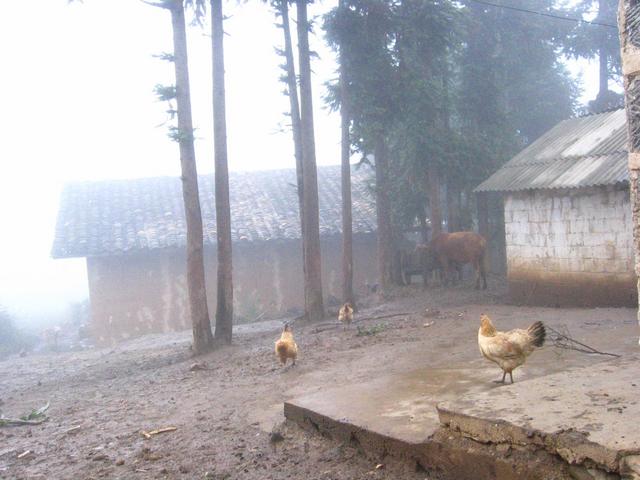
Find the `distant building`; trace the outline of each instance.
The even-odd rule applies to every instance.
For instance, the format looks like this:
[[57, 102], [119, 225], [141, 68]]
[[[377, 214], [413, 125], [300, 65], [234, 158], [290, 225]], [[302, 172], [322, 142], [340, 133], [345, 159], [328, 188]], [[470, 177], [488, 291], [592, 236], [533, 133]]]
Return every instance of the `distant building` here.
[[634, 273], [633, 226], [631, 212], [627, 160], [627, 137], [625, 113], [623, 109], [562, 121], [512, 159], [477, 188], [476, 192], [501, 192], [504, 197], [505, 234], [509, 292], [512, 301], [526, 304], [604, 306], [637, 306], [636, 277]]
[[[186, 233], [181, 184], [179, 178], [161, 177], [130, 180], [69, 184], [63, 190], [52, 253], [53, 258], [86, 257], [91, 310], [91, 333], [99, 343], [104, 344], [146, 333], [189, 328], [185, 267], [186, 255]], [[235, 312], [241, 321], [273, 317], [301, 311], [303, 304], [303, 272], [295, 170], [275, 170], [249, 173], [230, 173], [234, 275]], [[321, 240], [323, 257], [322, 270], [325, 296], [341, 297], [341, 210], [340, 167], [318, 168]], [[363, 290], [366, 283], [375, 283], [377, 276], [375, 237], [375, 205], [367, 187], [368, 172], [353, 170], [354, 287]], [[213, 176], [200, 176], [199, 182], [204, 229], [207, 293], [212, 320], [216, 302], [216, 233]]]

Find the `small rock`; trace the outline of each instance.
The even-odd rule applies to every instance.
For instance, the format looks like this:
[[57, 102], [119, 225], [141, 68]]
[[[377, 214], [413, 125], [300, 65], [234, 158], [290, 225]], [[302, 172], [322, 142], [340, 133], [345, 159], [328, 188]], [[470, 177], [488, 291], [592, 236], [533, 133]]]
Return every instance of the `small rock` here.
[[[569, 468], [569, 472], [572, 478], [576, 480], [612, 480], [621, 478], [617, 475], [608, 473], [602, 470], [591, 468], [587, 468], [581, 465], [571, 465]], [[635, 477], [628, 477], [633, 479]]]
[[120, 466], [124, 465], [125, 461], [122, 459], [118, 459], [115, 463], [116, 466]]
[[509, 444], [505, 443], [501, 443], [496, 446], [496, 450], [501, 453], [504, 454], [505, 454], [510, 451], [511, 447]]
[[578, 465], [569, 465], [569, 472], [571, 476], [574, 480], [593, 480], [586, 468], [582, 466]]
[[208, 366], [207, 366], [206, 362], [195, 362], [197, 363], [193, 363], [190, 367], [190, 371], [208, 370]]
[[640, 455], [630, 455], [623, 458], [620, 463], [620, 473], [623, 479], [628, 480], [640, 480]]

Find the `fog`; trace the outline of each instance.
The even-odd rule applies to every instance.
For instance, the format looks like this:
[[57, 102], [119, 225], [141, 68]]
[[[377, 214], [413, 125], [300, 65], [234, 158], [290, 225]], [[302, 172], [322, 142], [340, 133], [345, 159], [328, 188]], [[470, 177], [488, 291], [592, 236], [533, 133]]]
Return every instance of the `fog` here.
[[[53, 323], [65, 317], [70, 303], [83, 300], [88, 294], [84, 259], [53, 260], [49, 257], [61, 188], [64, 182], [179, 174], [178, 147], [166, 137], [166, 106], [156, 101], [153, 91], [154, 84], [173, 84], [172, 66], [154, 58], [153, 54], [172, 50], [169, 13], [132, 0], [88, 0], [68, 5], [66, 0], [39, 0], [7, 3], [0, 21], [0, 40], [4, 47], [3, 114], [0, 119], [2, 171], [0, 178], [0, 215], [3, 226], [0, 238], [0, 301], [23, 325]], [[281, 31], [274, 27], [274, 17], [267, 6], [254, 2], [243, 5], [225, 1], [227, 15], [225, 45], [230, 170], [248, 170], [294, 167], [291, 134], [283, 128], [288, 103], [279, 80], [279, 59], [272, 46], [281, 44]], [[199, 173], [212, 172], [213, 160], [210, 81], [210, 41], [204, 30], [195, 26], [189, 30], [193, 112], [196, 128]], [[324, 45], [319, 27], [312, 46], [321, 56], [314, 62], [317, 163], [334, 164], [339, 162], [339, 118], [323, 108], [324, 83], [335, 76], [334, 56]], [[582, 61], [568, 64], [574, 75], [583, 77], [582, 102], [594, 98], [597, 88], [597, 64]], [[338, 4], [332, 0], [313, 6], [310, 13], [318, 15]]]

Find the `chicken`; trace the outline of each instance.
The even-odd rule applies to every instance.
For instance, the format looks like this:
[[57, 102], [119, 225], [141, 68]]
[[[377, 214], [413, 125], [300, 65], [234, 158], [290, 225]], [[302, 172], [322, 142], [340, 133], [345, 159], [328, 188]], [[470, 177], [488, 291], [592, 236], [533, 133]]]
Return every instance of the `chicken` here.
[[511, 383], [513, 383], [512, 371], [519, 366], [524, 364], [528, 356], [533, 352], [536, 347], [540, 347], [544, 344], [546, 333], [543, 323], [539, 321], [535, 322], [526, 329], [515, 329], [505, 332], [498, 332], [487, 315], [482, 314], [480, 320], [481, 325], [478, 332], [478, 342], [481, 353], [486, 359], [498, 364], [503, 371], [503, 377], [499, 383], [505, 383], [506, 373], [510, 375]]
[[282, 365], [286, 365], [287, 359], [292, 359], [292, 365], [295, 365], [298, 352], [298, 348], [295, 342], [291, 328], [286, 322], [285, 324], [280, 339], [275, 342], [275, 352]]
[[347, 302], [340, 308], [339, 312], [338, 319], [345, 327], [351, 324], [353, 320], [353, 315], [354, 311], [351, 303]]

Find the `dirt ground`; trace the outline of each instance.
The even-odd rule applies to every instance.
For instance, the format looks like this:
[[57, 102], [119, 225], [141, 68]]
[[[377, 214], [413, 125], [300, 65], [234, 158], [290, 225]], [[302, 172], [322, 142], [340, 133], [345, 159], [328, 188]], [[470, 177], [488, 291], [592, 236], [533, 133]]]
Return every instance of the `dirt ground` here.
[[[476, 365], [484, 361], [474, 346], [480, 311], [492, 312], [500, 327], [525, 326], [537, 318], [557, 327], [567, 325], [574, 337], [611, 351], [637, 347], [635, 311], [627, 309], [550, 309], [503, 305], [504, 286], [494, 279], [488, 292], [475, 292], [468, 285], [451, 288], [437, 287], [424, 292], [418, 287], [406, 287], [384, 302], [372, 299], [356, 316], [361, 319], [347, 331], [337, 327], [294, 324], [294, 332], [301, 352], [297, 367], [284, 369], [278, 365], [272, 349], [283, 323], [277, 321], [243, 326], [236, 330], [233, 345], [194, 360], [189, 349], [190, 332], [148, 336], [108, 349], [91, 349], [80, 352], [13, 357], [0, 362], [0, 410], [6, 417], [16, 417], [50, 402], [49, 419], [41, 425], [0, 428], [0, 479], [99, 479], [279, 479], [292, 478], [329, 479], [426, 478], [426, 474], [388, 459], [372, 459], [351, 448], [284, 422], [282, 402], [294, 396], [358, 382], [409, 368], [407, 352], [419, 352], [427, 365], [443, 366], [453, 361]], [[603, 359], [572, 352], [560, 353], [557, 369]], [[178, 429], [146, 439], [140, 432], [170, 426]], [[193, 362], [204, 362], [206, 369], [191, 371]], [[399, 316], [364, 320], [394, 313]], [[537, 374], [533, 366], [525, 375]]]

